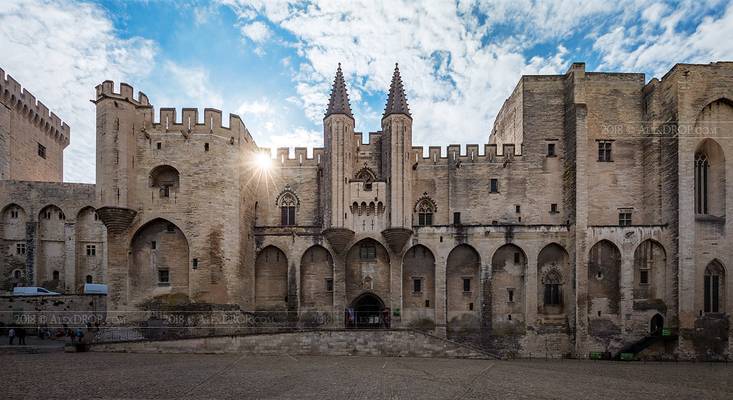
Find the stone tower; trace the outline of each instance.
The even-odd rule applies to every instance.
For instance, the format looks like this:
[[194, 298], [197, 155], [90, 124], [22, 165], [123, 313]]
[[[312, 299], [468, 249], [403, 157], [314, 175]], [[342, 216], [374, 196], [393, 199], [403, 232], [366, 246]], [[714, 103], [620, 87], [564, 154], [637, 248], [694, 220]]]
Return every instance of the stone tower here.
[[350, 203], [349, 181], [353, 176], [353, 168], [355, 155], [354, 132], [355, 122], [349, 102], [348, 94], [341, 67], [339, 62], [326, 113], [324, 117], [324, 144], [325, 148], [324, 173], [325, 189], [322, 194], [324, 207], [323, 214], [323, 227], [330, 233], [326, 235], [336, 248], [345, 245], [353, 236], [353, 231], [346, 228], [347, 211]]
[[[127, 232], [136, 214], [133, 205], [135, 197], [135, 156], [136, 152], [135, 131], [143, 126], [144, 113], [138, 113], [138, 108], [152, 109], [147, 97], [140, 91], [137, 101], [133, 96], [133, 87], [121, 82], [119, 93], [114, 92], [114, 85], [112, 81], [106, 81], [96, 87], [96, 121], [97, 125], [96, 142], [96, 190], [97, 214], [107, 228], [109, 243], [128, 243]], [[127, 246], [110, 246], [108, 257], [108, 271], [111, 303], [117, 304], [126, 302], [127, 286]]]
[[389, 227], [382, 233], [394, 252], [398, 254], [411, 234], [412, 218], [411, 204], [412, 184], [412, 170], [409, 156], [412, 149], [412, 119], [398, 66], [396, 63], [382, 120], [383, 137], [382, 142], [382, 170], [384, 174], [388, 178], [387, 183], [389, 195], [388, 199], [389, 219]]

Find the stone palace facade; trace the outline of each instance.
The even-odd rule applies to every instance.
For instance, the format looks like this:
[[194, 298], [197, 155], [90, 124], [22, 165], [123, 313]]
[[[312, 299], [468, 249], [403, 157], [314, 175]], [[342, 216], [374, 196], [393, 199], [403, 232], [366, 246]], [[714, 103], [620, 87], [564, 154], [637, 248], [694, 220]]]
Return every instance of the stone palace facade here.
[[523, 76], [500, 110], [487, 144], [424, 148], [412, 146], [413, 122], [398, 67], [394, 73], [380, 127], [376, 132], [358, 133], [339, 65], [323, 122], [324, 146], [308, 154], [305, 148], [277, 149], [275, 159], [265, 158], [241, 118], [231, 114], [225, 123], [221, 111], [161, 108], [157, 114], [145, 95], [107, 80], [96, 87], [96, 185], [61, 183], [64, 148], [69, 144], [69, 127], [4, 72], [0, 71], [0, 241], [0, 290], [28, 284], [73, 294], [86, 282], [110, 284], [109, 309], [116, 311], [138, 310], [155, 301], [236, 306], [245, 311], [290, 315], [293, 324], [302, 324], [306, 315], [324, 314], [329, 327], [385, 326], [429, 330], [434, 334], [516, 354], [587, 357], [593, 351], [616, 351], [640, 343], [663, 330], [666, 337], [649, 350], [688, 359], [708, 354], [729, 358], [733, 348], [729, 318], [733, 305], [733, 248], [726, 232], [733, 231], [733, 184], [733, 161], [733, 123], [733, 63], [677, 64], [663, 77], [646, 83], [644, 74], [587, 72], [583, 63], [574, 63], [564, 75]]

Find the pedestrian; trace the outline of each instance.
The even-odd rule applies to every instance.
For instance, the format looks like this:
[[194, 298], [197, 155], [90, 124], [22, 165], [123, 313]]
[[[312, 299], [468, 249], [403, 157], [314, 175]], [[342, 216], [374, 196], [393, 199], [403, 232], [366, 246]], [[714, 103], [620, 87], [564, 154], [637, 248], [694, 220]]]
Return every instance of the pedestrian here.
[[78, 343], [81, 343], [84, 336], [84, 332], [83, 332], [81, 327], [77, 328], [77, 329], [75, 334], [77, 339], [78, 339]]
[[18, 340], [18, 344], [21, 345], [26, 345], [25, 339], [26, 335], [26, 331], [25, 328], [21, 327], [19, 327], [17, 331]]
[[15, 337], [16, 337], [16, 333], [15, 329], [11, 327], [8, 332], [9, 338], [9, 345], [13, 345]]

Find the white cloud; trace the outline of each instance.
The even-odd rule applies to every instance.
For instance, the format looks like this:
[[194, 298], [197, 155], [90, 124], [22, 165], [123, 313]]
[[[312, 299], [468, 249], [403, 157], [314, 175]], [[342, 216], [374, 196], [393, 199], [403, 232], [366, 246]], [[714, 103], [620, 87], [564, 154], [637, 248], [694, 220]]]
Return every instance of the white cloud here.
[[367, 95], [382, 93], [388, 89], [395, 62], [399, 62], [414, 119], [415, 142], [421, 144], [442, 143], [447, 135], [471, 142], [487, 142], [493, 118], [504, 98], [510, 94], [521, 72], [534, 73], [558, 73], [568, 65], [564, 60], [568, 50], [561, 46], [556, 53], [547, 58], [535, 57], [529, 60], [523, 56], [521, 47], [514, 44], [495, 44], [482, 41], [483, 32], [472, 25], [472, 20], [462, 13], [456, 4], [448, 2], [421, 4], [399, 2], [379, 5], [369, 1], [356, 1], [347, 3], [324, 2], [305, 6], [285, 2], [237, 3], [233, 6], [244, 21], [263, 18], [296, 36], [295, 47], [298, 55], [307, 61], [298, 65], [292, 63], [295, 70], [293, 77], [298, 97], [288, 99], [303, 108], [307, 117], [317, 126], [322, 119], [336, 65], [340, 61], [349, 84], [349, 92], [357, 121], [357, 130], [378, 130], [382, 110], [372, 110], [361, 100]]
[[224, 104], [223, 96], [217, 91], [212, 89], [213, 85], [208, 71], [205, 67], [195, 66], [188, 67], [180, 65], [171, 61], [166, 61], [163, 66], [173, 80], [167, 88], [161, 88], [164, 92], [162, 104], [186, 104], [186, 106], [209, 107], [222, 108]]
[[[704, 17], [720, 5], [717, 0], [706, 2], [684, 0], [673, 5], [635, 0], [571, 0], [560, 2], [547, 2], [535, 0], [503, 0], [489, 1], [465, 0], [422, 3], [403, 1], [376, 2], [369, 0], [342, 2], [321, 1], [303, 4], [295, 1], [225, 0], [244, 23], [264, 20], [287, 32], [299, 61], [290, 59], [297, 96], [287, 100], [299, 106], [316, 126], [321, 123], [337, 62], [342, 62], [357, 123], [357, 130], [379, 129], [380, 110], [374, 110], [362, 99], [383, 93], [388, 89], [394, 61], [399, 63], [414, 118], [414, 141], [418, 144], [443, 144], [446, 136], [461, 142], [485, 142], [497, 111], [522, 74], [558, 74], [567, 69], [571, 52], [564, 43], [566, 39], [575, 45], [579, 34], [597, 42], [593, 48], [603, 57], [601, 67], [628, 71], [667, 70], [673, 60], [684, 62], [731, 58], [733, 15], [730, 9], [719, 19]], [[681, 22], [699, 24], [692, 35], [679, 28]], [[545, 47], [540, 56], [525, 56], [539, 43]], [[594, 54], [583, 54], [579, 61]]]
[[245, 101], [238, 107], [237, 112], [240, 116], [245, 116], [251, 114], [273, 114], [274, 110], [269, 100], [265, 98], [260, 98], [262, 99], [251, 101]]
[[267, 25], [259, 21], [256, 21], [251, 23], [244, 25], [240, 28], [243, 35], [253, 42], [257, 44], [262, 44], [271, 36], [271, 32]]
[[[673, 9], [661, 8], [650, 11], [653, 15], [645, 14], [645, 24], [638, 26], [617, 26], [605, 34], [599, 36], [593, 48], [602, 55], [602, 67], [635, 71], [650, 71], [659, 78], [678, 62], [707, 63], [712, 61], [733, 59], [733, 16], [733, 3], [728, 4], [722, 15], [716, 18], [708, 16], [702, 17], [709, 7], [716, 4], [701, 4], [697, 2], [685, 2]], [[694, 20], [696, 16], [701, 20], [694, 31], [690, 33], [680, 26], [682, 22]]]
[[53, 1], [29, 0], [21, 2], [4, 2], [0, 10], [0, 41], [1, 67], [15, 78], [54, 112], [71, 125], [71, 144], [65, 151], [65, 179], [78, 182], [94, 182], [95, 136], [94, 106], [88, 101], [94, 97], [94, 87], [106, 79], [121, 81], [144, 77], [153, 67], [157, 46], [151, 41], [137, 37], [122, 39], [117, 36], [112, 23], [104, 11], [95, 5], [68, 0]]

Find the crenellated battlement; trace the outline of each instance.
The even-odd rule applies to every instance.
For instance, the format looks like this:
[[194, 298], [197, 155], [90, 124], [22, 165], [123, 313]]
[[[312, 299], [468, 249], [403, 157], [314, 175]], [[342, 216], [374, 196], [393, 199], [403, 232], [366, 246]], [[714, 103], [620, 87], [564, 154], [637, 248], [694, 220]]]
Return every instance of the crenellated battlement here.
[[205, 108], [202, 114], [197, 108], [181, 108], [179, 113], [176, 108], [166, 107], [160, 108], [156, 117], [153, 106], [146, 95], [140, 90], [137, 94], [137, 98], [134, 97], [134, 88], [122, 81], [116, 91], [114, 81], [107, 80], [96, 87], [97, 101], [107, 98], [126, 101], [132, 104], [137, 108], [141, 108], [146, 115], [145, 125], [151, 129], [166, 132], [182, 132], [188, 134], [215, 134], [220, 133], [227, 138], [234, 137], [247, 143], [255, 144], [254, 140], [240, 116], [233, 114], [229, 114], [228, 126], [224, 124], [222, 111], [212, 108]]
[[513, 144], [504, 144], [500, 147], [495, 144], [484, 144], [482, 153], [481, 145], [475, 144], [467, 144], [463, 153], [461, 150], [461, 146], [457, 144], [453, 144], [446, 147], [438, 146], [429, 146], [426, 153], [423, 146], [413, 146], [411, 153], [411, 161], [420, 164], [442, 164], [446, 165], [457, 162], [466, 163], [474, 163], [489, 162], [502, 163], [509, 159], [514, 159], [521, 158], [521, 146], [516, 146]]
[[365, 134], [361, 132], [355, 132], [353, 133], [356, 144], [361, 145], [371, 145], [378, 142], [381, 139], [383, 132], [379, 131], [380, 132], [368, 132], [366, 135], [369, 140], [368, 144], [363, 141]]
[[[244, 136], [245, 140], [253, 144], [254, 141], [240, 116], [236, 114], [229, 114], [228, 126], [224, 124], [222, 111], [212, 108], [205, 108], [202, 114], [197, 108], [182, 108], [180, 111], [180, 120], [178, 117], [178, 111], [174, 108], [160, 108], [158, 116], [158, 120], [152, 122], [152, 128], [164, 131], [179, 131], [197, 134], [210, 134], [225, 131], [229, 136], [233, 133]], [[203, 119], [199, 118], [203, 113]]]
[[133, 87], [126, 83], [120, 82], [118, 91], [115, 91], [115, 87], [114, 82], [110, 80], [106, 80], [101, 84], [96, 86], [96, 100], [98, 101], [105, 97], [114, 98], [128, 101], [137, 106], [144, 107], [151, 107], [147, 96], [141, 91], [138, 92], [137, 100], [134, 97], [134, 91]]
[[24, 117], [37, 128], [52, 138], [64, 148], [70, 143], [70, 127], [51, 111], [31, 93], [20, 85], [14, 78], [0, 68], [0, 102], [12, 110], [14, 110]]
[[[311, 157], [308, 156], [307, 147], [298, 147], [294, 148], [293, 157], [290, 156], [290, 148], [286, 147], [281, 147], [276, 149], [275, 156], [272, 157], [273, 165], [280, 167], [316, 167], [322, 165], [324, 159], [325, 149], [323, 148], [313, 148]], [[262, 147], [258, 150], [271, 156], [271, 148]]]

